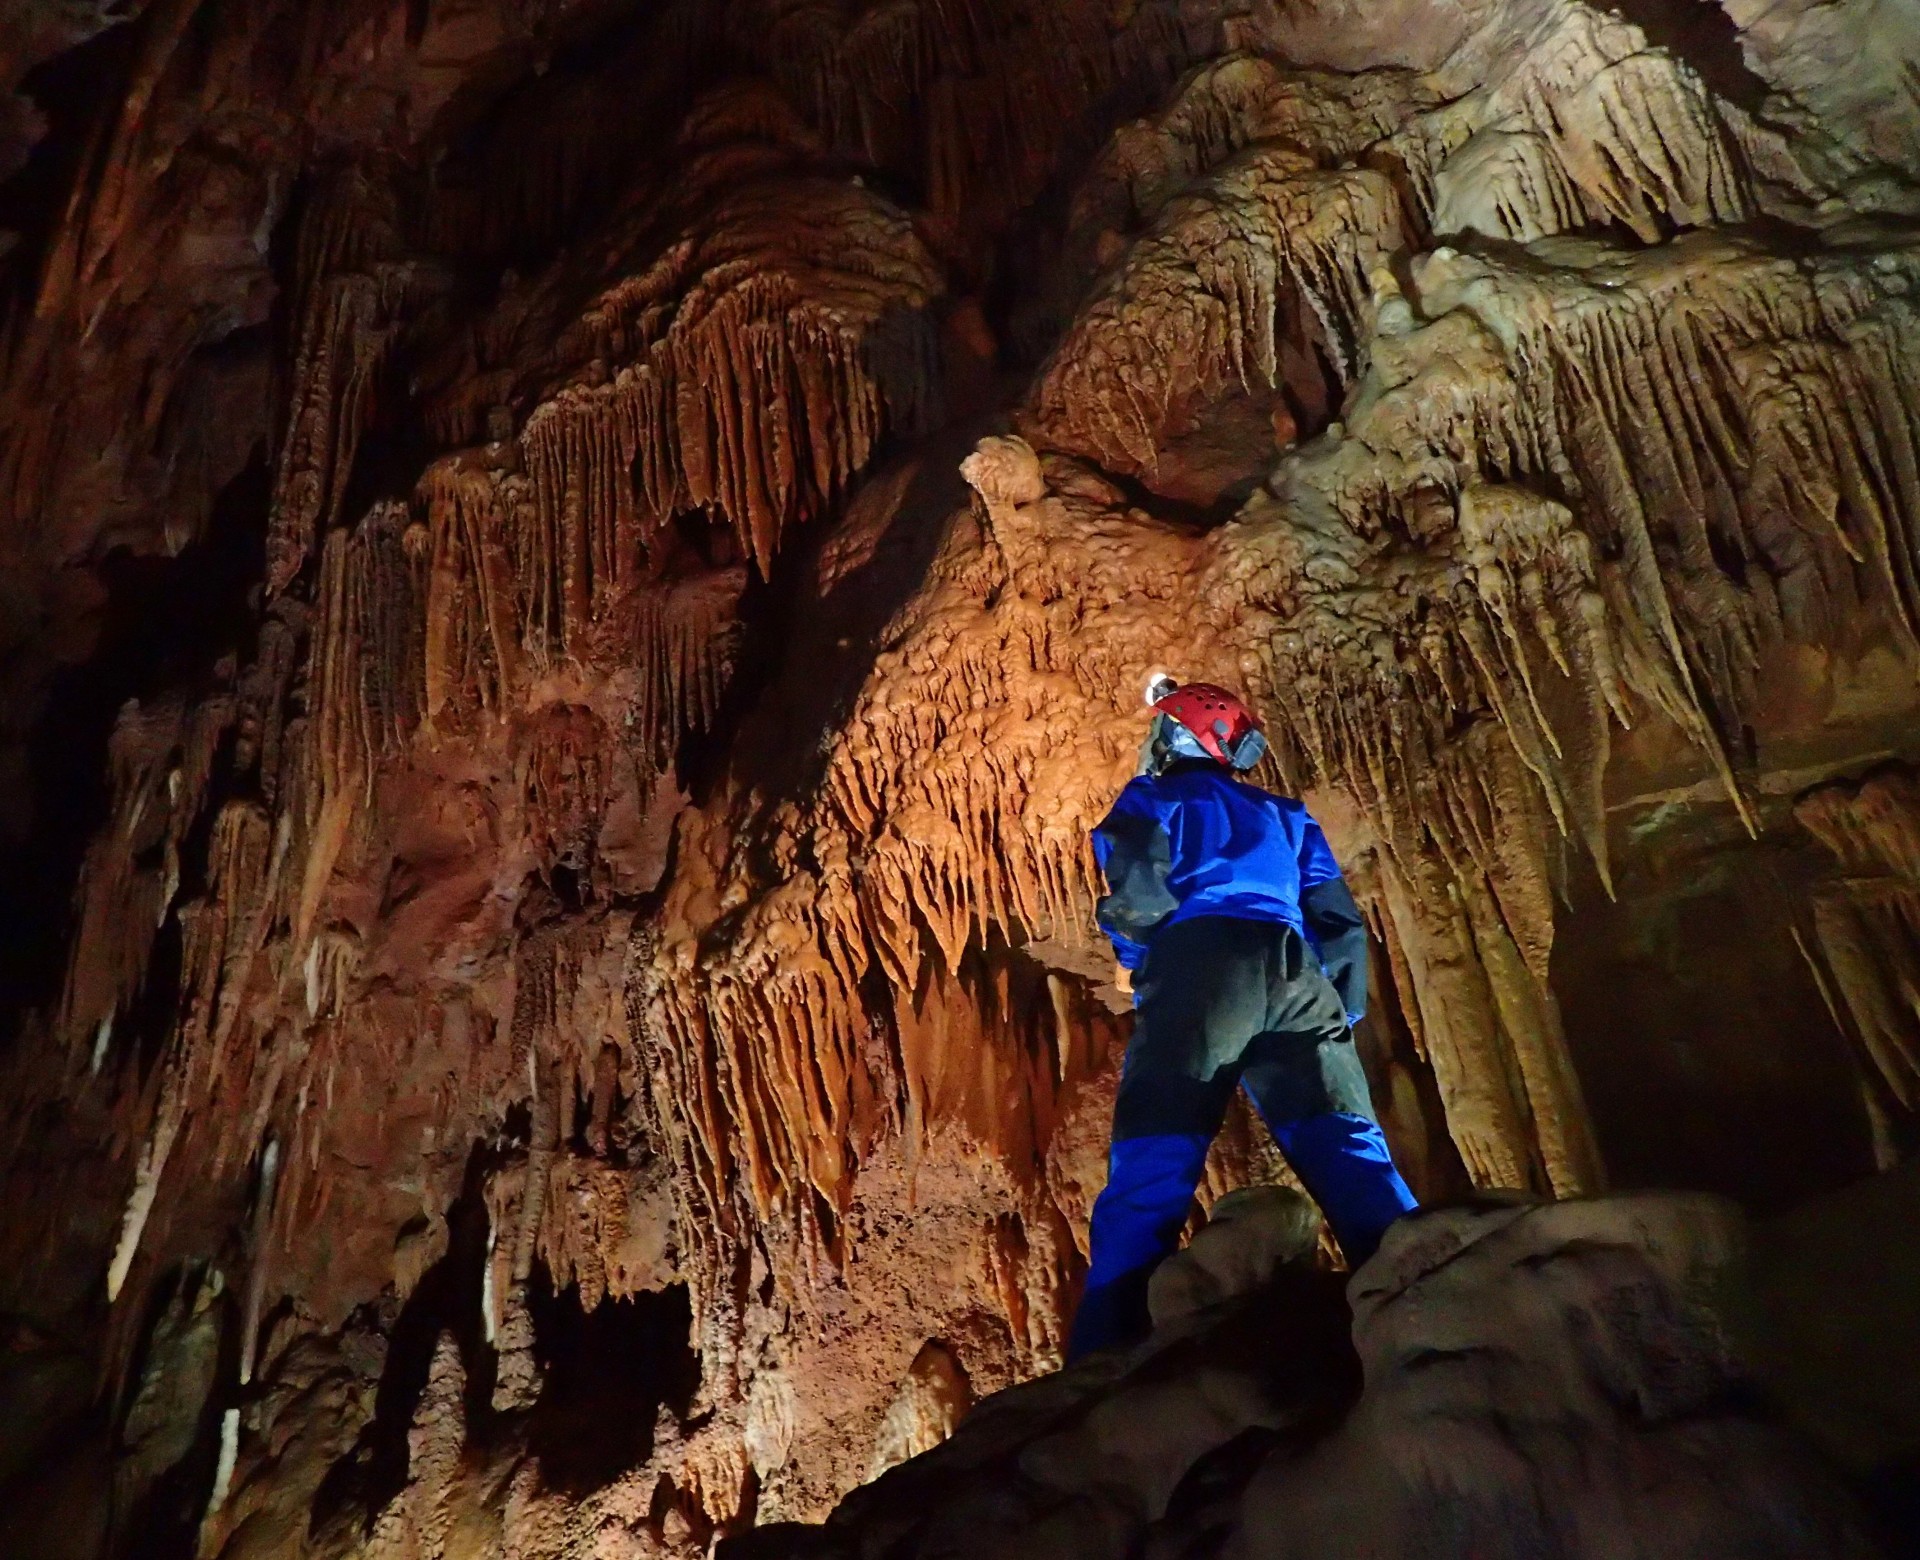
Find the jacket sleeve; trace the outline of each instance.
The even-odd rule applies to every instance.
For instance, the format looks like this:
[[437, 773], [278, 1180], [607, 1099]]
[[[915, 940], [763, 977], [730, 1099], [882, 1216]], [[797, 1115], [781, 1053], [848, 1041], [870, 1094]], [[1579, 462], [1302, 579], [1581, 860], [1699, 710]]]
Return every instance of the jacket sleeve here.
[[1129, 969], [1138, 969], [1146, 957], [1145, 940], [1179, 905], [1167, 886], [1172, 864], [1170, 834], [1136, 782], [1124, 790], [1109, 817], [1094, 831], [1094, 849], [1109, 889], [1096, 908], [1096, 920], [1112, 941], [1120, 964]]
[[1366, 1010], [1368, 975], [1368, 935], [1365, 920], [1343, 878], [1321, 828], [1309, 814], [1305, 821], [1300, 856], [1301, 908], [1307, 934], [1319, 956], [1324, 971], [1342, 999], [1350, 1024], [1358, 1024]]

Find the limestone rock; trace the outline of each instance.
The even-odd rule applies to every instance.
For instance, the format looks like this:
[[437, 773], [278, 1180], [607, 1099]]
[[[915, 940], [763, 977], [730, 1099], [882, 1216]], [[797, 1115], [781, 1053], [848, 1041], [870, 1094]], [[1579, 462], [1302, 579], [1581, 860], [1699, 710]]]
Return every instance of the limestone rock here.
[[[1403, 1220], [1351, 1282], [1353, 1356], [1342, 1370], [1313, 1363], [1344, 1315], [1337, 1291], [1288, 1274], [1208, 1310], [1160, 1322], [1151, 1341], [986, 1401], [947, 1443], [852, 1496], [821, 1529], [769, 1529], [721, 1550], [736, 1558], [971, 1555], [1601, 1556], [1619, 1553], [1866, 1557], [1882, 1553], [1817, 1455], [1755, 1410], [1750, 1375], [1731, 1350], [1727, 1325], [1747, 1233], [1734, 1209], [1707, 1197], [1644, 1195], [1549, 1205], [1461, 1208]], [[1243, 1212], [1216, 1225], [1216, 1270], [1231, 1246], [1248, 1271], [1264, 1264], [1273, 1239], [1259, 1215]]]
[[936, 1341], [929, 1341], [916, 1356], [895, 1400], [888, 1407], [875, 1442], [870, 1477], [877, 1477], [892, 1467], [944, 1443], [972, 1406], [971, 1386], [949, 1350]]
[[1150, 1310], [1156, 1326], [1172, 1326], [1190, 1316], [1263, 1287], [1283, 1265], [1310, 1259], [1319, 1246], [1323, 1224], [1318, 1208], [1304, 1195], [1287, 1187], [1261, 1186], [1233, 1190], [1213, 1203], [1206, 1223], [1183, 1250], [1156, 1269], [1149, 1287]]
[[[29, 1358], [0, 1371], [0, 1421], [88, 1385], [92, 1408], [0, 1449], [0, 1510], [122, 1485], [155, 1551], [337, 1560], [365, 1551], [691, 1559], [753, 1523], [824, 1515], [873, 1472], [953, 1431], [1057, 1414], [955, 1542], [1033, 1517], [1017, 1544], [1224, 1544], [1216, 1499], [1303, 1502], [1270, 1453], [1401, 1469], [1370, 1498], [1381, 1546], [1427, 1508], [1369, 1403], [1425, 1414], [1392, 1340], [1419, 1331], [1386, 1290], [1359, 1307], [1369, 1397], [1306, 1421], [1358, 1391], [1333, 1269], [1297, 1199], [1271, 1136], [1236, 1105], [1205, 1170], [1200, 1235], [1157, 1279], [1158, 1352], [963, 1414], [1060, 1364], [1132, 1013], [1092, 914], [1103, 885], [1087, 837], [1135, 766], [1149, 673], [1231, 683], [1262, 710], [1273, 754], [1256, 779], [1310, 803], [1377, 937], [1362, 1050], [1391, 1147], [1422, 1197], [1458, 1204], [1461, 1279], [1507, 1264], [1590, 1311], [1637, 1261], [1681, 1310], [1650, 1317], [1693, 1374], [1651, 1385], [1604, 1328], [1570, 1365], [1544, 1312], [1486, 1313], [1512, 1335], [1467, 1341], [1605, 1428], [1594, 1379], [1657, 1397], [1720, 1380], [1650, 1212], [1584, 1268], [1533, 1212], [1497, 1227], [1486, 1197], [1589, 1198], [1611, 1185], [1716, 1188], [1771, 1216], [1920, 1152], [1920, 438], [1915, 19], [1906, 0], [1056, 0], [19, 0], [0, 27], [0, 1308], [13, 1339], [59, 1339], [60, 1391]], [[148, 1368], [178, 1273], [232, 1274], [168, 1387]], [[1899, 1492], [1901, 1439], [1861, 1434], [1829, 1380], [1818, 1424], [1866, 1491]], [[34, 1536], [120, 1560], [126, 1533], [76, 1522]], [[1640, 1452], [1678, 1433], [1665, 1419], [1607, 1432]], [[1540, 1514], [1549, 1536], [1585, 1543], [1573, 1505]], [[1539, 1495], [1565, 1469], [1529, 1440]], [[1495, 1482], [1486, 1423], [1460, 1432]]]

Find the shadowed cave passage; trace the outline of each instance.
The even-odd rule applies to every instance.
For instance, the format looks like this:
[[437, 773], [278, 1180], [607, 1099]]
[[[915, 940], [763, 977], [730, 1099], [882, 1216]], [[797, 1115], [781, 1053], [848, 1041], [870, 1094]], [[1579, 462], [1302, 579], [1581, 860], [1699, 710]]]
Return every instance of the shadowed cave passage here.
[[546, 1380], [527, 1423], [527, 1443], [548, 1488], [582, 1495], [645, 1463], [652, 1450], [658, 1410], [684, 1419], [699, 1387], [699, 1360], [691, 1349], [692, 1319], [685, 1285], [625, 1298], [606, 1298], [590, 1311], [582, 1308], [577, 1285], [555, 1293], [543, 1269], [537, 1273], [529, 1299], [535, 1326], [535, 1352]]
[[486, 1159], [476, 1152], [468, 1166], [466, 1190], [447, 1213], [447, 1252], [423, 1273], [413, 1291], [383, 1328], [386, 1344], [368, 1421], [348, 1453], [325, 1472], [311, 1499], [310, 1527], [317, 1534], [351, 1528], [405, 1487], [411, 1465], [407, 1432], [427, 1387], [434, 1354], [444, 1336], [452, 1335], [467, 1371], [467, 1409], [479, 1426], [487, 1425], [494, 1363], [481, 1310], [487, 1254], [486, 1210], [473, 1191]]
[[1759, 1212], [1779, 1211], [1814, 1192], [1837, 1189], [1873, 1172], [1874, 1150], [1859, 1068], [1795, 939], [1790, 905], [1802, 898], [1811, 851], [1783, 843], [1770, 852], [1666, 837], [1645, 848], [1643, 870], [1629, 869], [1611, 901], [1590, 872], [1580, 873], [1554, 962], [1554, 981], [1612, 1182], [1619, 1188], [1680, 1187], [1720, 1192]]
[[[57, 1001], [66, 949], [74, 933], [73, 906], [87, 839], [102, 826], [112, 801], [107, 760], [108, 739], [128, 700], [154, 701], [209, 682], [222, 658], [244, 652], [254, 635], [253, 602], [262, 563], [256, 517], [270, 478], [257, 451], [254, 459], [217, 497], [207, 532], [172, 559], [117, 547], [94, 570], [101, 599], [88, 605], [86, 624], [67, 626], [90, 646], [84, 660], [59, 672], [27, 741], [18, 785], [0, 804], [0, 1048], [8, 1044], [24, 1014]], [[171, 996], [161, 995], [128, 1027], [156, 1046], [167, 1028]], [[163, 976], [152, 983], [156, 994], [170, 990]]]
[[1714, 90], [1749, 111], [1759, 111], [1768, 95], [1768, 83], [1752, 69], [1742, 51], [1740, 28], [1726, 7], [1707, 3], [1670, 3], [1666, 0], [1615, 0], [1607, 7], [1644, 29], [1651, 44], [1670, 50], [1690, 64]]

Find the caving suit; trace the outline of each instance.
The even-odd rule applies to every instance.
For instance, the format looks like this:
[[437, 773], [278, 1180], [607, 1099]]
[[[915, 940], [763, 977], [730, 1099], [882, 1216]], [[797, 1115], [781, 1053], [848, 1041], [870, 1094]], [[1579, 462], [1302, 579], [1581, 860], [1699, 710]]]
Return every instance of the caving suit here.
[[1139, 1339], [1148, 1329], [1146, 1287], [1154, 1267], [1176, 1249], [1209, 1148], [1238, 1085], [1243, 1083], [1293, 1169], [1322, 1209], [1352, 1266], [1373, 1253], [1388, 1225], [1417, 1204], [1390, 1159], [1351, 1034], [1366, 998], [1367, 932], [1321, 829], [1302, 804], [1238, 781], [1219, 763], [1191, 759], [1129, 783], [1093, 839], [1110, 890], [1097, 915], [1134, 982], [1136, 1017], [1116, 1101], [1108, 1182], [1091, 1215], [1091, 1268], [1069, 1346], [1069, 1358]]

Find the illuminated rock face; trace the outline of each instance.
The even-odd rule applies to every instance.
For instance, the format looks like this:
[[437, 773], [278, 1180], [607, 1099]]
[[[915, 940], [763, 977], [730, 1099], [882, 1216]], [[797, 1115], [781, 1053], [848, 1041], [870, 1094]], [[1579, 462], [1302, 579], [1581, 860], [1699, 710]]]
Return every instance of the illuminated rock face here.
[[[1127, 1009], [1093, 929], [1089, 831], [1133, 766], [1150, 671], [1242, 687], [1269, 719], [1272, 772], [1322, 817], [1377, 931], [1376, 1004], [1360, 1038], [1394, 1149], [1423, 1197], [1685, 1185], [1777, 1209], [1907, 1158], [1920, 1116], [1920, 552], [1918, 20], [1889, 4], [1205, 3], [289, 0], [240, 7], [27, 5], [0, 32], [10, 318], [0, 386], [0, 832], [7, 848], [0, 1308], [17, 1337], [0, 1393], [47, 1430], [0, 1446], [12, 1511], [112, 1488], [97, 1523], [57, 1527], [75, 1556], [152, 1543], [225, 1555], [697, 1554], [716, 1531], [824, 1514], [853, 1485], [942, 1439], [978, 1399], [1058, 1365], [1098, 1186]], [[1218, 1145], [1201, 1201], [1286, 1173], [1264, 1132], [1238, 1114]]]

